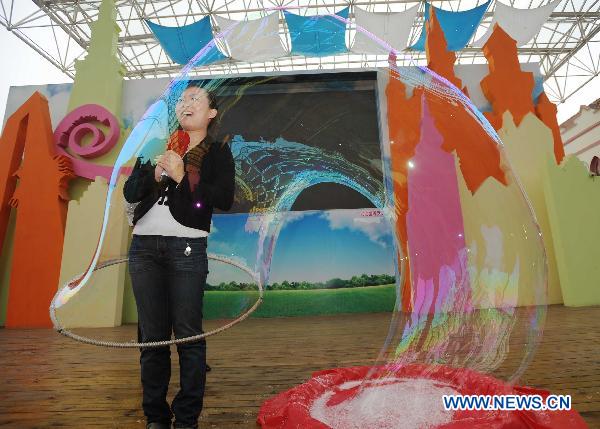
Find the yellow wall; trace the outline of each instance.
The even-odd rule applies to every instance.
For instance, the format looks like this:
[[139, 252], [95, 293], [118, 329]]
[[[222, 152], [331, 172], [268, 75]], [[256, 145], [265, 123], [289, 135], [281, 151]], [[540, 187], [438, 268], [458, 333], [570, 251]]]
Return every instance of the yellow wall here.
[[[123, 293], [126, 273], [126, 264], [124, 263], [96, 271], [85, 286], [57, 311], [58, 318], [65, 327], [105, 327], [120, 326], [122, 318]], [[107, 180], [98, 176], [89, 186], [78, 201], [70, 200], [61, 270], [61, 285], [84, 271], [91, 262], [100, 234], [107, 190]], [[113, 194], [108, 227], [102, 249], [101, 261], [126, 255], [130, 229], [126, 220], [122, 188], [125, 180], [122, 176]]]
[[[465, 227], [465, 237], [469, 252], [470, 276], [474, 305], [481, 308], [522, 305], [562, 303], [562, 298], [549, 219], [544, 198], [543, 171], [546, 167], [545, 158], [553, 154], [553, 141], [551, 131], [533, 114], [527, 115], [518, 128], [514, 125], [511, 115], [507, 111], [503, 119], [503, 127], [498, 133], [502, 141], [505, 154], [504, 161], [508, 160], [513, 173], [508, 175], [510, 186], [505, 186], [492, 179], [486, 180], [473, 196], [459, 173], [459, 187]], [[515, 174], [518, 179], [534, 212], [540, 230], [536, 226], [520, 192]], [[548, 267], [547, 286], [545, 282], [542, 239]], [[541, 229], [542, 240], [538, 237]], [[547, 297], [542, 296], [547, 292]]]
[[554, 245], [556, 252], [562, 290], [565, 305], [574, 306], [600, 305], [600, 177], [591, 177], [585, 164], [575, 156], [567, 156], [559, 167], [554, 166], [550, 157], [547, 161], [543, 179], [549, 220], [552, 228]]
[[468, 249], [468, 268], [472, 303], [477, 308], [491, 308], [502, 307], [513, 308], [518, 305], [544, 304], [545, 289], [543, 267], [543, 252], [541, 243], [535, 235], [536, 229], [526, 208], [523, 198], [514, 186], [507, 187], [495, 180], [487, 179], [473, 196], [468, 189], [462, 176], [458, 174], [466, 244]]
[[[553, 137], [550, 129], [531, 113], [525, 116], [519, 127], [515, 126], [510, 113], [506, 112], [503, 119], [503, 126], [498, 133], [504, 145], [511, 167], [518, 177], [532, 207], [541, 230], [547, 257], [548, 271], [548, 304], [555, 304], [563, 302], [558, 273], [552, 231], [548, 215], [544, 193], [544, 171], [547, 167], [546, 158], [554, 157], [553, 146]], [[555, 163], [553, 168], [557, 168]]]

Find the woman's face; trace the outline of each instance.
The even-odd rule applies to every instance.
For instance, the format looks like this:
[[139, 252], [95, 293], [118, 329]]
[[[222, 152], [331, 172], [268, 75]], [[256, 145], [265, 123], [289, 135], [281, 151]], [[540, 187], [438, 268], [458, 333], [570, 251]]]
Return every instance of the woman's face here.
[[210, 109], [208, 95], [204, 89], [197, 87], [190, 87], [185, 90], [177, 102], [175, 110], [176, 116], [182, 128], [187, 131], [206, 130], [210, 121], [217, 115], [217, 109]]

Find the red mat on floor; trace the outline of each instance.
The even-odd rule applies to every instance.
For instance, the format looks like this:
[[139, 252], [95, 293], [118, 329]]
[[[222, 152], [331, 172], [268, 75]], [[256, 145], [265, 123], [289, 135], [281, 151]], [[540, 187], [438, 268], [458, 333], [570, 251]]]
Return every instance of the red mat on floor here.
[[[371, 367], [349, 367], [314, 372], [312, 378], [305, 383], [283, 392], [264, 402], [260, 409], [257, 420], [263, 429], [329, 429], [330, 427], [311, 417], [310, 409], [313, 402], [327, 392], [337, 391], [327, 402], [327, 407], [341, 403], [356, 393], [354, 389], [342, 390], [336, 387], [350, 381], [359, 381], [365, 378]], [[467, 410], [453, 412], [452, 421], [438, 426], [434, 429], [567, 429], [588, 429], [587, 425], [579, 414], [574, 410], [564, 411], [530, 411], [522, 410], [500, 411], [482, 411]], [[550, 392], [543, 390], [519, 386], [511, 386], [498, 379], [467, 369], [460, 369], [443, 366], [409, 365], [391, 372], [389, 368], [384, 372], [379, 368], [381, 377], [428, 379], [448, 385], [462, 395], [540, 395], [545, 401]]]

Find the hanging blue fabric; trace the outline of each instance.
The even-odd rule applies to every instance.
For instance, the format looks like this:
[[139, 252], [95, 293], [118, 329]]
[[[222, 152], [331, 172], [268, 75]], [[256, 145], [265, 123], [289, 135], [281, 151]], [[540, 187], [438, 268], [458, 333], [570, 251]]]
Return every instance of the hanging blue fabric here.
[[284, 15], [286, 20], [292, 44], [291, 55], [318, 56], [324, 56], [337, 54], [347, 52], [345, 41], [346, 23], [349, 13], [348, 7], [334, 14], [344, 19], [342, 20], [338, 19], [332, 16], [313, 16], [307, 17], [301, 16], [284, 11]]
[[536, 103], [537, 105], [539, 96], [544, 92], [544, 88], [543, 83], [544, 83], [543, 76], [537, 75], [534, 72], [534, 87], [532, 93], [532, 98], [534, 102], [535, 105]]
[[[435, 14], [443, 30], [449, 51], [457, 51], [463, 49], [472, 37], [480, 23], [491, 1], [491, 0], [470, 10], [456, 12], [444, 10], [434, 7]], [[424, 23], [420, 37], [416, 43], [410, 48], [420, 51], [425, 51], [426, 28]], [[425, 18], [428, 22], [429, 16], [430, 4], [426, 1], [425, 6]]]
[[[157, 24], [146, 19], [146, 22], [160, 43], [162, 47], [169, 57], [176, 63], [183, 65], [187, 64], [196, 54], [213, 40], [212, 30], [209, 17], [206, 17], [194, 23], [179, 27], [168, 27]], [[217, 48], [213, 42], [205, 54], [200, 57], [194, 65], [198, 66], [210, 64], [226, 58]]]

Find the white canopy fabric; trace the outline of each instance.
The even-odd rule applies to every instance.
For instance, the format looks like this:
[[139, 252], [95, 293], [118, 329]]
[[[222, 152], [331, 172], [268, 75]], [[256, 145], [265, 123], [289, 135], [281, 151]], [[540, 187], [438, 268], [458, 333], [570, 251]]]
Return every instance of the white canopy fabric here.
[[357, 30], [351, 51], [355, 53], [366, 54], [389, 54], [390, 51], [375, 41], [368, 35], [360, 31], [361, 28], [374, 35], [389, 44], [394, 49], [398, 51], [404, 50], [407, 46], [410, 32], [418, 11], [419, 4], [403, 12], [387, 13], [374, 13], [365, 11], [355, 6], [355, 14]]
[[279, 33], [279, 13], [275, 12], [262, 18], [249, 21], [239, 21], [231, 20], [218, 16], [214, 16], [223, 35], [222, 39], [227, 46], [231, 57], [236, 60], [250, 62], [256, 62], [265, 61], [287, 55], [288, 54], [282, 45]]
[[482, 47], [491, 35], [496, 22], [507, 34], [517, 42], [517, 46], [522, 46], [526, 44], [539, 32], [543, 25], [548, 19], [553, 10], [557, 7], [561, 0], [555, 0], [552, 2], [539, 8], [533, 9], [518, 9], [501, 3], [496, 1], [495, 10], [491, 24], [486, 33], [479, 39], [473, 43], [473, 47]]

